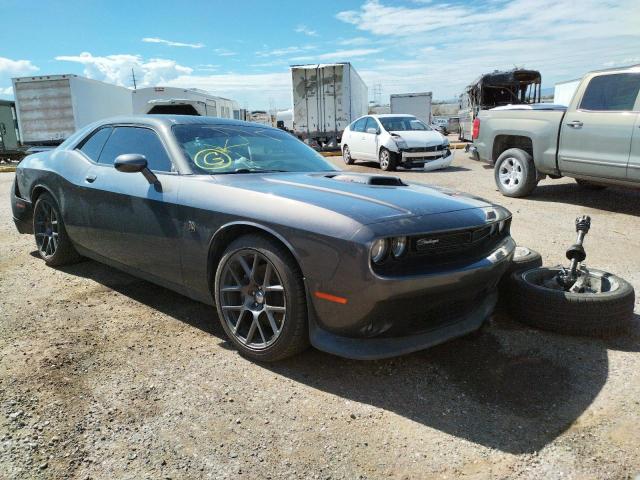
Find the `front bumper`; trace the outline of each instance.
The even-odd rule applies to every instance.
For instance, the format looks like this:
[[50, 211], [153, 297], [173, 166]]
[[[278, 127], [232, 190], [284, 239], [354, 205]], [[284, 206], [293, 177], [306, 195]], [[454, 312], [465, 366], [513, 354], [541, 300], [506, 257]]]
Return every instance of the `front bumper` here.
[[[496, 286], [512, 259], [516, 243], [508, 236], [487, 256], [471, 264], [430, 274], [391, 278], [375, 277], [365, 285], [359, 285], [359, 294], [349, 299], [349, 303], [342, 305], [310, 300], [310, 340], [313, 346], [326, 352], [349, 358], [367, 360], [385, 358], [405, 354], [430, 347], [473, 331], [479, 328], [492, 312], [497, 299]], [[331, 328], [338, 323], [349, 324], [350, 328]]]
[[447, 149], [446, 150], [432, 151], [422, 151], [415, 152], [401, 151], [400, 156], [401, 166], [405, 168], [413, 168], [422, 167], [426, 170], [433, 170], [439, 168], [443, 168], [450, 165], [453, 158], [453, 154], [451, 150]]
[[33, 212], [32, 203], [15, 195], [15, 184], [11, 191], [11, 203], [14, 223], [19, 233], [24, 234], [33, 234]]

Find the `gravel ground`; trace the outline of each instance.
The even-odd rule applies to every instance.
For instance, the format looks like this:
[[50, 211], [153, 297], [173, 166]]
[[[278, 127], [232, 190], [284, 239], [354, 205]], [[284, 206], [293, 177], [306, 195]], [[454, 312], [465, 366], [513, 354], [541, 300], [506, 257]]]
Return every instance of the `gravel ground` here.
[[[354, 479], [359, 478], [573, 478], [578, 479], [635, 478], [640, 471], [640, 316], [629, 336], [603, 341], [554, 335], [525, 328], [501, 314], [496, 314], [482, 332], [415, 354], [386, 361], [362, 362], [345, 360], [313, 350], [275, 365], [260, 365], [243, 359], [230, 346], [211, 308], [89, 260], [63, 269], [48, 268], [36, 257], [33, 238], [16, 234], [7, 200], [13, 174], [0, 175], [0, 243], [0, 478], [256, 478]], [[640, 193], [614, 188], [599, 192], [583, 192], [571, 180], [544, 181], [530, 199], [508, 199], [497, 194], [490, 170], [458, 151], [452, 168], [437, 172], [398, 172], [404, 178], [452, 187], [498, 201], [514, 213], [512, 232], [516, 240], [541, 252], [547, 264], [564, 262], [564, 250], [574, 239], [573, 219], [580, 214], [591, 214], [594, 223], [586, 241], [589, 265], [603, 267], [628, 279], [640, 292]], [[349, 167], [357, 171], [374, 171], [371, 164]]]

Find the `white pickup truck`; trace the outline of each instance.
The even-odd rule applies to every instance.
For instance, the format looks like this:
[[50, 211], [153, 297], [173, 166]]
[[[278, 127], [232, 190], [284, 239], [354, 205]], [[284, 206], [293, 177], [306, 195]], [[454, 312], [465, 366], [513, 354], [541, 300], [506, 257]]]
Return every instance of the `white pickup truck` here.
[[522, 197], [529, 195], [543, 177], [559, 178], [564, 176], [575, 178], [577, 183], [588, 188], [602, 188], [610, 184], [640, 187], [640, 65], [588, 73], [580, 82], [568, 107], [540, 104], [481, 111], [473, 124], [473, 145], [470, 150], [474, 158], [494, 164], [496, 185], [505, 196]]

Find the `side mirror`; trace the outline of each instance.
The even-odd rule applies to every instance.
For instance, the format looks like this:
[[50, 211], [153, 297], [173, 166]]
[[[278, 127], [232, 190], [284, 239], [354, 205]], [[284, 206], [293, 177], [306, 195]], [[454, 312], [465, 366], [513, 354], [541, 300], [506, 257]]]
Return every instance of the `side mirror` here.
[[147, 161], [144, 155], [138, 154], [123, 154], [115, 158], [114, 166], [118, 171], [126, 173], [142, 173], [150, 184], [155, 184], [159, 183], [158, 179], [156, 176], [148, 167]]
[[377, 129], [375, 128], [367, 128], [366, 132], [372, 134], [377, 134], [379, 133]]

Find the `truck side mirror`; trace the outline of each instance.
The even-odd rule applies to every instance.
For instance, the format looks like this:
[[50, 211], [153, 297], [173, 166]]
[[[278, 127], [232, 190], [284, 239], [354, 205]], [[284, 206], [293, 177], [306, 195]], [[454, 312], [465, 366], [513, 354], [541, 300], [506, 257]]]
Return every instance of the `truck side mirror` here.
[[155, 184], [159, 183], [158, 179], [154, 173], [148, 168], [148, 164], [145, 156], [140, 154], [121, 154], [114, 160], [114, 166], [118, 171], [128, 173], [142, 173], [150, 184]]

